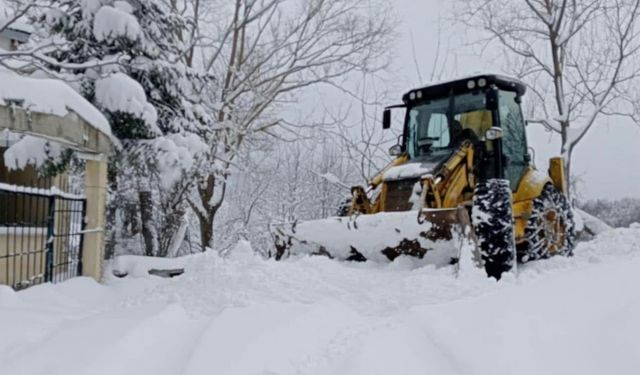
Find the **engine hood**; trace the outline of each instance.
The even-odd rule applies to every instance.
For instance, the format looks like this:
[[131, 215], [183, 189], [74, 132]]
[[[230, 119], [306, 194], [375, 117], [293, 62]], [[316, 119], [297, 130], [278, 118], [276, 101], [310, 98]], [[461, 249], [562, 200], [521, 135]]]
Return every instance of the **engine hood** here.
[[451, 154], [449, 153], [445, 153], [440, 155], [432, 155], [419, 159], [414, 159], [410, 160], [404, 164], [390, 168], [383, 174], [383, 181], [393, 181], [409, 179], [417, 179], [426, 174], [433, 174], [440, 165], [448, 159]]

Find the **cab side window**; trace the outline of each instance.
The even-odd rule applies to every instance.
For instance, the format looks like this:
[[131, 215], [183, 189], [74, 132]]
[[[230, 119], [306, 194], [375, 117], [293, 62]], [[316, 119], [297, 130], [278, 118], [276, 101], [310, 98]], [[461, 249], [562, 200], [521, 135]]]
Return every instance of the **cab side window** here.
[[506, 158], [505, 171], [505, 176], [510, 182], [512, 190], [515, 191], [520, 180], [528, 165], [527, 158], [527, 149], [526, 134], [523, 117], [519, 103], [516, 100], [516, 92], [500, 91], [499, 106], [500, 125], [503, 130], [503, 152]]

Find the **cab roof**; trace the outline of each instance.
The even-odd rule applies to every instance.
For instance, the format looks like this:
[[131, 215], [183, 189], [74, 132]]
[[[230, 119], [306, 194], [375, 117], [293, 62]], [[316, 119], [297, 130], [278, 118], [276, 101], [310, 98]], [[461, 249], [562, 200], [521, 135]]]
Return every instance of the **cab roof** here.
[[453, 80], [441, 82], [414, 89], [404, 94], [402, 99], [404, 103], [440, 98], [445, 97], [451, 94], [462, 94], [481, 90], [485, 87], [489, 87], [494, 85], [503, 90], [516, 92], [520, 96], [525, 94], [526, 90], [526, 85], [518, 79], [499, 74], [489, 73], [484, 74], [477, 74]]

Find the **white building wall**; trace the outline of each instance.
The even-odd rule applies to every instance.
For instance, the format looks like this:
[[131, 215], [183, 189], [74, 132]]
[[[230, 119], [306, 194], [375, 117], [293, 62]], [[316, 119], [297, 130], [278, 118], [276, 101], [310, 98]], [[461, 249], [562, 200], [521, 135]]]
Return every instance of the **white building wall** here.
[[0, 36], [0, 49], [2, 49], [6, 51], [9, 51], [11, 48], [11, 40], [4, 37]]

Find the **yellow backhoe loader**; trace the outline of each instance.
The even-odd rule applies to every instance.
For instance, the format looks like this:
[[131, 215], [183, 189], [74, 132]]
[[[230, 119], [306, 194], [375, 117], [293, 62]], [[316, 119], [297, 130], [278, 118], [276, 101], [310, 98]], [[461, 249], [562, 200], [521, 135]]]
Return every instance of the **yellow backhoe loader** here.
[[393, 260], [400, 256], [413, 256], [437, 265], [454, 264], [459, 261], [462, 240], [474, 244], [476, 259], [490, 277], [498, 279], [518, 261], [525, 262], [550, 256], [572, 254], [574, 232], [573, 215], [568, 203], [564, 163], [560, 157], [550, 159], [548, 174], [538, 171], [532, 166], [520, 102], [526, 91], [525, 85], [518, 80], [494, 74], [484, 74], [411, 90], [402, 97], [403, 104], [387, 107], [383, 114], [383, 129], [391, 128], [391, 110], [404, 110], [404, 127], [399, 142], [390, 149], [390, 154], [396, 158], [365, 186], [352, 187], [350, 199], [342, 205], [337, 216], [321, 220], [273, 225], [271, 231], [275, 245], [275, 257], [279, 259], [292, 254], [317, 254], [350, 261]]

